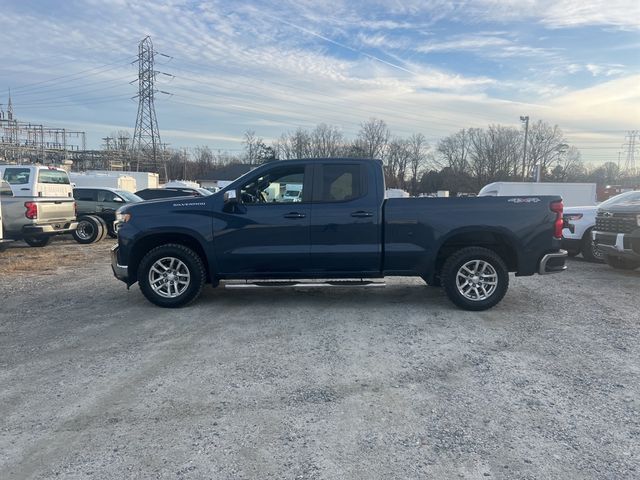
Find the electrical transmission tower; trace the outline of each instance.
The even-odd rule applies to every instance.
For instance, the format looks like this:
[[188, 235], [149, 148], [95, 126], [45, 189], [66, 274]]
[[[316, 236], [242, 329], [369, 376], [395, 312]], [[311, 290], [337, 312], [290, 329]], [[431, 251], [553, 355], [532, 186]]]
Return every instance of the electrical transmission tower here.
[[156, 93], [169, 93], [155, 89], [155, 82], [158, 74], [173, 76], [154, 69], [155, 55], [169, 56], [155, 52], [149, 35], [140, 42], [138, 50], [138, 95], [134, 97], [138, 99], [138, 109], [132, 145], [132, 151], [137, 171], [142, 169], [148, 171], [162, 173], [164, 158], [163, 146], [161, 142], [155, 109], [154, 98]]
[[636, 159], [637, 151], [640, 145], [637, 140], [640, 131], [636, 130], [627, 131], [627, 135], [625, 136], [626, 142], [623, 146], [626, 148], [626, 160], [624, 172], [628, 175], [634, 175], [637, 173], [636, 166]]

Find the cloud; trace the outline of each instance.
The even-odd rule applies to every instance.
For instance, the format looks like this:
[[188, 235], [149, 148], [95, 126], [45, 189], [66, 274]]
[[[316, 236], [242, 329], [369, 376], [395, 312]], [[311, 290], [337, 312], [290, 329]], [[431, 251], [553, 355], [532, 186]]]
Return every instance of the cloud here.
[[[117, 129], [134, 127], [136, 105], [128, 98], [136, 94], [135, 67], [128, 65], [137, 52], [137, 43], [146, 33], [152, 36], [156, 49], [174, 58], [157, 57], [156, 69], [176, 75], [175, 80], [160, 76], [158, 87], [175, 94], [170, 100], [160, 95], [155, 103], [164, 140], [177, 147], [211, 141], [213, 148], [239, 148], [242, 131], [253, 127], [263, 138], [276, 138], [282, 131], [326, 122], [340, 126], [347, 135], [356, 135], [360, 122], [372, 116], [385, 119], [397, 135], [422, 131], [433, 140], [464, 127], [501, 123], [518, 125], [518, 115], [529, 114], [574, 130], [621, 129], [636, 125], [639, 100], [637, 93], [638, 65], [614, 57], [612, 48], [599, 57], [591, 42], [571, 48], [560, 48], [558, 30], [593, 24], [616, 28], [600, 34], [618, 39], [621, 7], [613, 0], [610, 9], [598, 16], [592, 8], [580, 8], [578, 2], [564, 2], [565, 12], [553, 2], [479, 0], [475, 2], [339, 0], [325, 3], [308, 0], [233, 2], [172, 0], [159, 4], [153, 1], [98, 0], [87, 4], [71, 3], [64, 14], [14, 0], [9, 0], [0, 34], [6, 68], [0, 73], [0, 82], [13, 87], [42, 82], [31, 90], [15, 88], [16, 110], [27, 120], [47, 119], [61, 125], [87, 126], [89, 145], [99, 146], [101, 137]], [[116, 61], [115, 70], [80, 72]], [[473, 53], [473, 60], [459, 61], [458, 52]], [[51, 81], [57, 77], [76, 73], [74, 77]], [[625, 28], [636, 19], [627, 19]]]

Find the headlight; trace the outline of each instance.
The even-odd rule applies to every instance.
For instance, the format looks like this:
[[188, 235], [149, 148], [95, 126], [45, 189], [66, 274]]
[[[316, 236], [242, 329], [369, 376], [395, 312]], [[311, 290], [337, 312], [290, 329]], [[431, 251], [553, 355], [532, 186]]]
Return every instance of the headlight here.
[[564, 220], [569, 221], [574, 221], [579, 220], [583, 218], [583, 214], [565, 214], [564, 216]]
[[124, 213], [116, 212], [116, 222], [121, 223], [125, 223], [129, 221], [131, 217], [131, 214], [127, 213]]

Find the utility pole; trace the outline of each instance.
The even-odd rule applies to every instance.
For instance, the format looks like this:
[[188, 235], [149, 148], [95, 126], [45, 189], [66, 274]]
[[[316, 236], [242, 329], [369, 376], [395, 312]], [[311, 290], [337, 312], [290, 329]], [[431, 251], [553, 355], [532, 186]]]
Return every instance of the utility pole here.
[[529, 116], [520, 116], [520, 121], [525, 123], [525, 128], [524, 144], [523, 153], [523, 182], [527, 182], [526, 173], [526, 156], [527, 150], [528, 132], [529, 120]]
[[158, 74], [173, 76], [154, 69], [155, 55], [169, 56], [162, 54], [158, 54], [154, 50], [150, 36], [146, 36], [139, 44], [137, 61], [139, 70], [138, 77], [138, 95], [132, 98], [138, 98], [138, 109], [132, 145], [132, 150], [136, 163], [136, 171], [140, 170], [141, 162], [144, 169], [148, 168], [161, 174], [163, 173], [160, 163], [165, 161], [155, 109], [154, 100], [156, 93], [169, 93], [155, 89], [155, 81]]

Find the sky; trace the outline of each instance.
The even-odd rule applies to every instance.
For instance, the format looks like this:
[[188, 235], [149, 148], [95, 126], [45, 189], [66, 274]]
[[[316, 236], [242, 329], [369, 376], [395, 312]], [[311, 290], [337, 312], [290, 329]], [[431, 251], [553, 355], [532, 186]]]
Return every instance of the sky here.
[[162, 140], [175, 148], [204, 145], [239, 154], [244, 131], [252, 130], [269, 142], [284, 132], [326, 123], [338, 126], [348, 138], [356, 136], [360, 123], [372, 117], [384, 119], [396, 136], [423, 133], [434, 146], [440, 138], [462, 129], [498, 123], [521, 128], [520, 115], [560, 125], [570, 143], [579, 147], [585, 162], [617, 161], [628, 130], [640, 129], [640, 3], [636, 0], [476, 0], [472, 1], [406, 0], [324, 0], [197, 1], [193, 0], [141, 1], [110, 0], [3, 0], [0, 10], [0, 100], [6, 110], [7, 91], [10, 87], [15, 115], [19, 120], [87, 131], [87, 148], [99, 148], [109, 133], [124, 129], [133, 132], [137, 108], [137, 67], [135, 63], [139, 41], [149, 34], [156, 50], [156, 112]]

